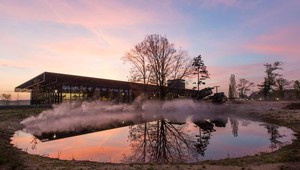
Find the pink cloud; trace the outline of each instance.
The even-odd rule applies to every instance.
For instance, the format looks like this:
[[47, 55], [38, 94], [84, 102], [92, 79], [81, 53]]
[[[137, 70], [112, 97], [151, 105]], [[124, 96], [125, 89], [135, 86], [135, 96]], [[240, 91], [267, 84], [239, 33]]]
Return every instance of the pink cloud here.
[[266, 34], [262, 35], [258, 37], [248, 44], [246, 45], [249, 50], [258, 53], [277, 55], [278, 56], [279, 55], [283, 57], [282, 59], [289, 59], [299, 61], [299, 57], [300, 53], [299, 49], [300, 43], [300, 37], [298, 33], [300, 28], [299, 26], [290, 26], [288, 27], [283, 27], [275, 30]]
[[197, 4], [199, 7], [210, 8], [222, 5], [227, 6], [233, 6], [237, 4], [238, 2], [238, 0], [202, 0], [200, 1], [183, 1], [183, 3], [188, 3], [189, 5], [193, 5]]
[[238, 0], [205, 0], [204, 3], [204, 4], [211, 5], [225, 5], [230, 6], [234, 5], [238, 3]]
[[[46, 51], [50, 51], [55, 54], [68, 56], [73, 58], [75, 57], [79, 57], [79, 58], [84, 56], [89, 57], [87, 56], [98, 57], [104, 57], [112, 54], [111, 50], [112, 46], [111, 48], [109, 45], [102, 42], [95, 38], [91, 38], [77, 37], [79, 38], [68, 39], [58, 42], [53, 42], [46, 44], [39, 45], [39, 47], [45, 49]], [[109, 48], [110, 52], [106, 52]]]
[[139, 4], [138, 2], [134, 5], [130, 5], [124, 2], [118, 1], [76, 1], [77, 3], [65, 1], [61, 1], [58, 3], [54, 1], [33, 1], [30, 3], [24, 3], [13, 1], [4, 1], [0, 6], [1, 13], [20, 19], [27, 20], [37, 20], [57, 22], [67, 24], [82, 25], [88, 27], [94, 27], [99, 26], [103, 27], [120, 25], [125, 26], [152, 23], [165, 23], [165, 19], [168, 18], [168, 22], [174, 21], [181, 17], [171, 6], [172, 4], [167, 1], [154, 1], [146, 4]]
[[[48, 41], [39, 40], [38, 37], [29, 37], [34, 40], [28, 43], [28, 39], [21, 39], [16, 35], [11, 35], [6, 32], [1, 33], [1, 42], [5, 43], [4, 51], [13, 57], [0, 58], [0, 67], [5, 67], [6, 71], [10, 76], [5, 76], [4, 79], [6, 83], [2, 85], [2, 89], [13, 91], [14, 87], [39, 74], [45, 71], [59, 72], [63, 73], [111, 79], [127, 81], [127, 75], [129, 71], [129, 65], [123, 64], [121, 57], [137, 43], [143, 40], [144, 34], [133, 25], [147, 24], [147, 22], [154, 23], [164, 23], [163, 17], [170, 18], [169, 22], [174, 19], [169, 15], [180, 17], [176, 12], [171, 9], [165, 10], [166, 14], [152, 10], [148, 12], [143, 9], [136, 8], [134, 9], [128, 5], [117, 2], [110, 3], [103, 1], [104, 4], [99, 4], [94, 1], [83, 1], [83, 6], [75, 7], [64, 2], [57, 4], [52, 2], [40, 1], [36, 1], [28, 4], [14, 1], [4, 1], [0, 6], [0, 15], [15, 20], [19, 20], [25, 23], [33, 23], [37, 21], [42, 21], [53, 22], [69, 26], [78, 25], [84, 27], [93, 33], [94, 37], [80, 37], [56, 41], [46, 40]], [[11, 76], [10, 70], [6, 68], [19, 68], [29, 70], [34, 70], [34, 73], [28, 73], [17, 80]], [[116, 29], [128, 29], [130, 34], [122, 35], [129, 36], [132, 41], [128, 42], [128, 38], [120, 37], [113, 31]], [[164, 6], [169, 5], [165, 2]], [[156, 4], [148, 4], [150, 6]]]
[[[115, 49], [121, 45], [128, 47], [125, 49], [129, 50], [133, 45], [129, 46], [128, 39], [131, 39], [131, 42], [138, 42], [150, 31], [139, 28], [139, 26], [152, 24], [160, 25], [164, 25], [173, 29], [172, 25], [185, 21], [184, 16], [173, 8], [173, 2], [169, 1], [151, 1], [151, 3], [139, 2], [132, 4], [127, 3], [123, 1], [78, 1], [74, 2], [66, 1], [61, 1], [58, 3], [55, 1], [34, 1], [34, 0], [29, 3], [25, 3], [13, 1], [6, 1], [0, 4], [0, 15], [6, 16], [14, 20], [20, 20], [23, 22], [28, 22], [33, 23], [43, 21], [62, 24], [69, 27], [78, 26], [82, 27], [90, 31], [95, 37], [109, 45], [113, 45]], [[159, 33], [164, 34], [167, 32], [149, 32], [152, 33]], [[113, 44], [116, 42], [120, 42], [120, 44]]]

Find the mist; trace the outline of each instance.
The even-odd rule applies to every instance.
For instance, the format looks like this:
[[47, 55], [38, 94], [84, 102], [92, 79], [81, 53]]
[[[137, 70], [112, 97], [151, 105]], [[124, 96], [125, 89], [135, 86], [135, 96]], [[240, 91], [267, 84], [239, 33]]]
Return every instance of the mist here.
[[237, 114], [246, 110], [249, 111], [256, 111], [274, 107], [271, 105], [260, 104], [258, 108], [252, 104], [232, 104], [228, 102], [223, 104], [216, 104], [205, 101], [194, 101], [191, 99], [181, 99], [166, 101], [156, 101], [152, 100], [146, 101], [142, 101], [139, 99], [131, 104], [115, 104], [111, 102], [96, 101], [90, 102], [68, 102], [53, 106], [53, 109], [44, 111], [37, 116], [32, 116], [26, 119], [21, 122], [25, 128], [24, 130], [35, 135], [41, 135], [42, 133], [51, 132], [76, 131], [85, 128], [103, 128], [115, 124], [119, 124], [128, 122], [139, 123], [146, 121], [151, 121], [159, 119], [166, 119], [173, 122], [183, 123], [188, 119], [192, 121], [196, 121], [202, 119], [213, 119], [221, 116], [225, 118], [229, 114]]

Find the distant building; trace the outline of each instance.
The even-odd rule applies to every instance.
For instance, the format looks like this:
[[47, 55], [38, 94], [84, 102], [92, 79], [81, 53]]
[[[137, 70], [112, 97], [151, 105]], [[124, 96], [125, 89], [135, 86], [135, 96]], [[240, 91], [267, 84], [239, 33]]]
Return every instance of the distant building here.
[[[118, 102], [132, 102], [135, 98], [143, 93], [150, 99], [158, 99], [160, 96], [159, 88], [154, 85], [144, 85], [144, 84], [112, 80], [88, 77], [48, 72], [45, 72], [41, 74], [16, 87], [15, 90], [17, 92], [31, 92], [31, 97], [30, 104], [55, 104], [60, 103], [65, 101], [80, 100], [106, 100]], [[185, 89], [184, 80], [174, 80], [172, 81], [168, 81], [168, 87], [165, 87], [167, 92], [167, 98], [175, 98], [179, 96], [189, 97], [197, 91]]]
[[173, 80], [168, 80], [167, 82], [167, 86], [171, 88], [184, 89], [185, 89], [185, 80], [181, 79], [175, 79]]

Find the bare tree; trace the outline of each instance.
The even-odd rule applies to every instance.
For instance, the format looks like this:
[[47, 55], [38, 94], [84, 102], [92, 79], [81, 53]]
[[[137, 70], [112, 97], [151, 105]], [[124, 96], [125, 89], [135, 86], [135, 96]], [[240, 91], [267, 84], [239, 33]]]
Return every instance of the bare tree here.
[[299, 80], [295, 80], [297, 81], [294, 81], [294, 88], [296, 92], [296, 98], [299, 99], [300, 99], [300, 81]]
[[135, 47], [125, 54], [126, 55], [122, 57], [123, 61], [128, 62], [132, 65], [132, 67], [130, 71], [131, 80], [134, 82], [142, 82], [143, 84], [147, 84], [149, 83], [150, 75], [149, 63], [147, 59], [147, 57], [145, 53], [145, 44], [146, 43], [142, 42], [136, 45], [135, 46]]
[[1, 98], [4, 100], [6, 105], [8, 105], [10, 100], [11, 100], [11, 94], [9, 94], [3, 93], [2, 95], [1, 93]]
[[167, 38], [164, 36], [156, 34], [147, 35], [143, 41], [135, 46], [131, 51], [126, 54], [123, 58], [124, 61], [128, 61], [132, 66], [132, 71], [138, 79], [136, 80], [141, 80], [145, 84], [151, 83], [157, 85], [160, 89], [160, 98], [164, 99], [166, 95], [165, 87], [167, 84], [167, 80], [174, 79], [181, 79], [188, 76], [192, 74], [192, 60], [188, 57], [188, 53], [183, 50], [176, 50], [174, 44], [169, 42]]
[[128, 139], [130, 142], [130, 146], [132, 150], [133, 151], [131, 155], [126, 156], [123, 161], [125, 162], [129, 162], [144, 163], [148, 161], [150, 155], [148, 153], [150, 149], [149, 148], [150, 146], [149, 137], [150, 139], [149, 132], [153, 126], [149, 123], [146, 122], [144, 123], [131, 126], [130, 125], [130, 129]]
[[283, 98], [284, 98], [284, 87], [289, 85], [292, 83], [286, 79], [285, 79], [281, 77], [280, 77], [274, 82], [276, 82], [275, 86], [277, 87], [279, 95], [278, 97]]
[[231, 74], [230, 78], [229, 91], [229, 95], [228, 93], [229, 99], [233, 99], [236, 98], [236, 84], [235, 75], [233, 74]]
[[273, 90], [274, 85], [275, 87], [276, 82], [275, 82], [277, 77], [281, 75], [278, 73], [274, 73], [275, 70], [279, 70], [283, 68], [281, 68], [282, 62], [277, 61], [272, 64], [266, 63], [268, 64], [264, 64], [265, 68], [266, 68], [265, 73], [266, 73], [266, 77], [264, 78], [264, 82], [262, 84], [258, 84], [258, 86], [263, 94], [266, 100], [268, 94], [270, 94], [271, 90]]
[[199, 92], [199, 88], [200, 84], [204, 84], [206, 83], [202, 80], [204, 80], [208, 78], [209, 78], [209, 74], [203, 60], [202, 59], [201, 55], [196, 56], [198, 57], [193, 58], [193, 62], [192, 65], [194, 70], [194, 74], [197, 74], [197, 89]]
[[152, 122], [150, 122], [143, 124], [135, 125], [131, 126], [130, 131], [128, 138], [132, 151], [130, 155], [126, 155], [122, 162], [130, 163], [134, 162], [141, 163], [161, 163], [178, 162], [182, 162], [189, 161], [194, 158], [195, 150], [193, 147], [193, 138], [187, 134], [184, 130], [185, 126], [173, 124], [163, 119]]
[[239, 84], [237, 84], [238, 91], [239, 93], [239, 97], [241, 98], [245, 98], [247, 96], [247, 92], [251, 90], [249, 89], [254, 86], [254, 83], [250, 82], [247, 80], [243, 78], [241, 79], [239, 79]]

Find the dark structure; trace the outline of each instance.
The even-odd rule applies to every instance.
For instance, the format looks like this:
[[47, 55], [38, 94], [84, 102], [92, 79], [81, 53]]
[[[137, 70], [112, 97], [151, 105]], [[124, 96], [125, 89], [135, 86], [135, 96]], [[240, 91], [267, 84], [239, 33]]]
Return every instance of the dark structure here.
[[181, 89], [185, 89], [185, 80], [181, 79], [175, 79], [173, 80], [168, 80], [167, 82], [167, 86], [173, 88]]
[[[154, 85], [144, 85], [144, 84], [128, 82], [111, 80], [95, 78], [79, 76], [47, 72], [41, 74], [22, 84], [15, 88], [15, 91], [20, 92], [31, 92], [31, 104], [55, 104], [60, 103], [64, 101], [81, 100], [96, 100], [121, 102], [125, 102], [129, 103], [133, 101], [136, 97], [143, 93], [144, 93], [148, 99], [159, 99], [160, 96], [158, 87]], [[165, 87], [167, 92], [167, 98], [176, 98], [180, 96], [190, 97], [197, 91], [182, 88], [182, 82], [179, 87]]]
[[201, 100], [210, 95], [213, 94], [212, 89], [214, 88], [208, 87], [203, 89], [202, 89], [192, 94], [194, 95], [192, 97], [197, 100]]

